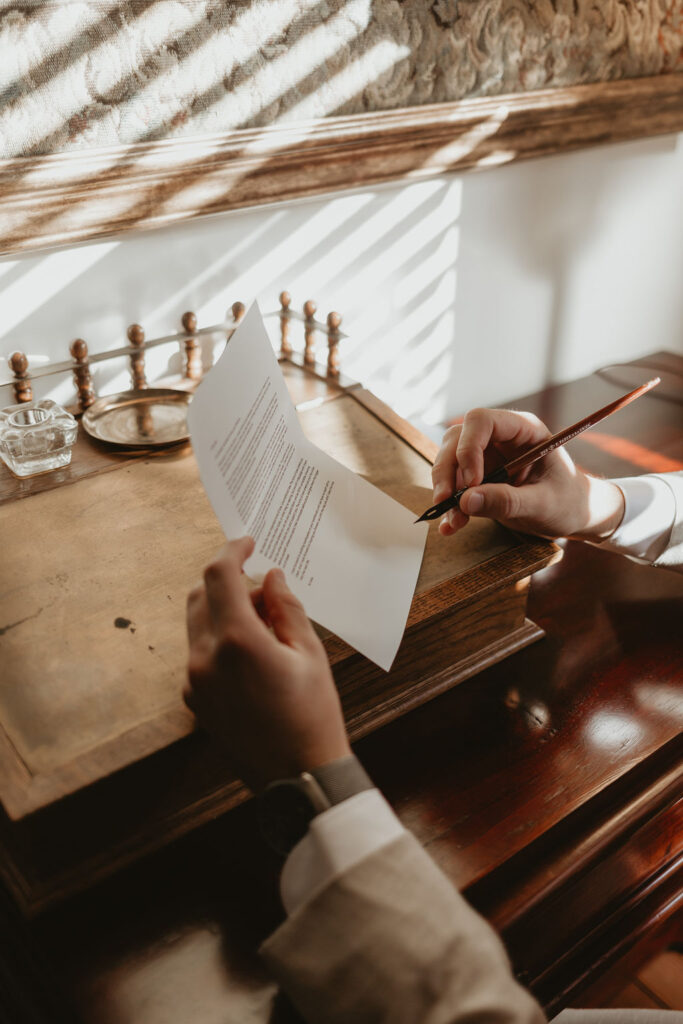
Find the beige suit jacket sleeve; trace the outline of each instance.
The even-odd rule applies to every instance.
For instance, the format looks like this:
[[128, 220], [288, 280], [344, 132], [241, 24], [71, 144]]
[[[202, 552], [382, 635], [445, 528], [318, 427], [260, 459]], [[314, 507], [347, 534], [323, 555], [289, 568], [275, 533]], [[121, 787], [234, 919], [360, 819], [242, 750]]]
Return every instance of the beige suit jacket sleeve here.
[[308, 1022], [324, 1024], [478, 1024], [542, 1024], [546, 1019], [531, 995], [514, 980], [504, 948], [494, 931], [466, 902], [409, 832], [357, 863], [297, 911], [263, 944], [261, 952], [273, 973]]

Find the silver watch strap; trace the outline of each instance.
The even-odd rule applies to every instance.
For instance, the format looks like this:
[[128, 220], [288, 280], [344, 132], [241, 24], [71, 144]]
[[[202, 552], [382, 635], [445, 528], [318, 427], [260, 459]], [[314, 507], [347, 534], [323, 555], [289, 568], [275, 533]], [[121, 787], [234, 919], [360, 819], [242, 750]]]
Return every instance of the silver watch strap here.
[[329, 800], [330, 805], [335, 805], [360, 792], [374, 788], [374, 784], [355, 755], [351, 754], [308, 770], [317, 781]]

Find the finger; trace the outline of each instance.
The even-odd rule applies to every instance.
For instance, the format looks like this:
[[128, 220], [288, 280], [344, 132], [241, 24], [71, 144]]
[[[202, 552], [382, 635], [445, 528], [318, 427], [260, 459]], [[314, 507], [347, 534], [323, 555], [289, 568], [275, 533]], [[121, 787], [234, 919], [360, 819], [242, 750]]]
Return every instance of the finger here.
[[475, 409], [466, 414], [457, 447], [456, 458], [462, 469], [464, 482], [467, 487], [480, 483], [484, 475], [484, 453], [491, 443], [505, 445], [510, 458], [517, 449], [522, 450], [550, 436], [549, 430], [537, 417], [530, 413], [505, 410]]
[[263, 587], [252, 590], [250, 595], [252, 604], [260, 618], [269, 627], [270, 623], [263, 595]]
[[267, 614], [276, 636], [281, 642], [294, 647], [306, 647], [317, 640], [316, 635], [301, 603], [291, 591], [287, 585], [284, 574], [280, 569], [271, 569], [265, 578], [263, 585], [264, 602]]
[[452, 536], [465, 526], [469, 522], [469, 517], [464, 515], [460, 510], [450, 510], [444, 517], [439, 525], [439, 532], [444, 536]]
[[[445, 514], [439, 525], [439, 532], [445, 536], [451, 536], [465, 525], [469, 519], [460, 513], [459, 509], [453, 508]], [[435, 488], [435, 496], [439, 493], [438, 502], [453, 494], [464, 486], [460, 467], [454, 465], [452, 468], [454, 473], [453, 482], [442, 490]]]
[[254, 610], [246, 587], [242, 578], [242, 566], [254, 550], [254, 540], [250, 537], [245, 537], [228, 543], [217, 558], [205, 568], [204, 579], [209, 611], [214, 624], [219, 630], [229, 623], [241, 620], [247, 621], [254, 616]]
[[527, 481], [532, 474], [535, 474], [534, 478], [540, 478], [545, 472], [545, 467], [542, 465], [543, 459], [538, 462], [526, 467], [513, 476], [513, 481], [516, 486], [519, 486]]
[[477, 487], [467, 491], [461, 499], [461, 506], [469, 516], [486, 517], [503, 522], [537, 518], [543, 514], [543, 489], [537, 485], [517, 487], [505, 484], [491, 484]]
[[432, 470], [433, 494], [433, 502], [438, 503], [454, 493], [456, 486], [457, 460], [456, 453], [461, 427], [457, 425], [449, 429], [444, 436], [443, 443], [436, 457]]
[[199, 585], [188, 594], [186, 610], [186, 621], [190, 648], [201, 643], [206, 634], [212, 634], [212, 623], [205, 589], [203, 585]]
[[453, 508], [447, 514], [448, 521], [454, 533], [455, 532], [467, 525], [468, 520], [468, 516], [464, 514], [460, 508]]
[[449, 515], [449, 521], [454, 530], [460, 529], [467, 525], [469, 518], [460, 508], [456, 509], [450, 510]]

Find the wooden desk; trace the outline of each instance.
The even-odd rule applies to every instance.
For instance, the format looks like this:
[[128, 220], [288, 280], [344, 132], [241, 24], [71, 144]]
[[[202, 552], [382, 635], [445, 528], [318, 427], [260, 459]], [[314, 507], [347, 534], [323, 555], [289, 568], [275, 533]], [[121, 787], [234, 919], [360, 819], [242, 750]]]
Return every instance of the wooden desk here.
[[[529, 611], [547, 632], [546, 638], [357, 743], [357, 752], [405, 822], [465, 894], [503, 933], [517, 971], [552, 1014], [571, 1001], [580, 1006], [582, 992], [617, 959], [636, 950], [645, 935], [665, 932], [680, 905], [683, 870], [682, 757], [683, 657], [679, 633], [683, 579], [586, 546], [568, 544], [564, 560], [534, 577]], [[213, 1024], [218, 1021], [295, 1020], [254, 956], [254, 948], [278, 921], [277, 865], [258, 840], [251, 803], [246, 804], [29, 925], [13, 919], [15, 941], [6, 953], [4, 986], [14, 983], [14, 998], [35, 1002], [34, 1020], [60, 1020], [54, 1003], [73, 1005], [84, 1024]], [[619, 475], [683, 467], [682, 406], [664, 395], [654, 403], [638, 403], [572, 444], [573, 455], [584, 468]], [[535, 409], [554, 430], [614, 397], [614, 387], [595, 376], [518, 401], [515, 406]], [[660, 354], [653, 363], [677, 372], [664, 378], [669, 394], [682, 396], [683, 358]]]
[[[190, 447], [134, 457], [125, 452], [101, 452], [81, 430], [68, 469], [17, 482], [4, 467], [0, 476], [0, 546], [4, 554], [0, 607], [0, 803], [0, 876], [28, 917], [226, 812], [251, 796], [196, 724], [181, 697], [187, 671], [186, 594], [225, 539], [201, 483]], [[561, 557], [562, 551], [549, 541], [514, 534], [481, 519], [443, 546], [436, 523], [431, 524], [404, 635], [390, 672], [384, 672], [327, 630], [320, 630], [341, 700], [352, 742], [545, 635], [525, 617], [530, 575]], [[431, 464], [438, 447], [363, 388], [294, 362], [291, 356], [282, 366], [305, 432], [332, 455], [419, 515], [431, 501]]]

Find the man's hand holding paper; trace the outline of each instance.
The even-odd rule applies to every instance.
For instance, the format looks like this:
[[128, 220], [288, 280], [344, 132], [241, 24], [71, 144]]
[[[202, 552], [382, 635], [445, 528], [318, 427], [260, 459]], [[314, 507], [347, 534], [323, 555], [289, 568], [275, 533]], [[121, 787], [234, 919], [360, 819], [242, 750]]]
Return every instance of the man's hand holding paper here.
[[256, 793], [273, 780], [290, 776], [350, 754], [341, 705], [324, 648], [297, 598], [290, 592], [280, 569], [270, 569], [261, 588], [249, 597], [241, 575], [242, 566], [253, 550], [253, 542], [247, 537], [229, 542], [219, 557], [206, 568], [203, 582], [188, 596], [187, 617], [190, 651], [185, 699], [202, 723], [225, 745], [239, 774]]
[[293, 593], [301, 600], [307, 614], [388, 671], [401, 642], [421, 562], [428, 527], [414, 525], [414, 514], [314, 446], [303, 434], [257, 307], [253, 305], [217, 363], [199, 387], [189, 411], [189, 424], [202, 481], [227, 537], [253, 536], [256, 546], [244, 569], [258, 583], [273, 566], [283, 569]]

